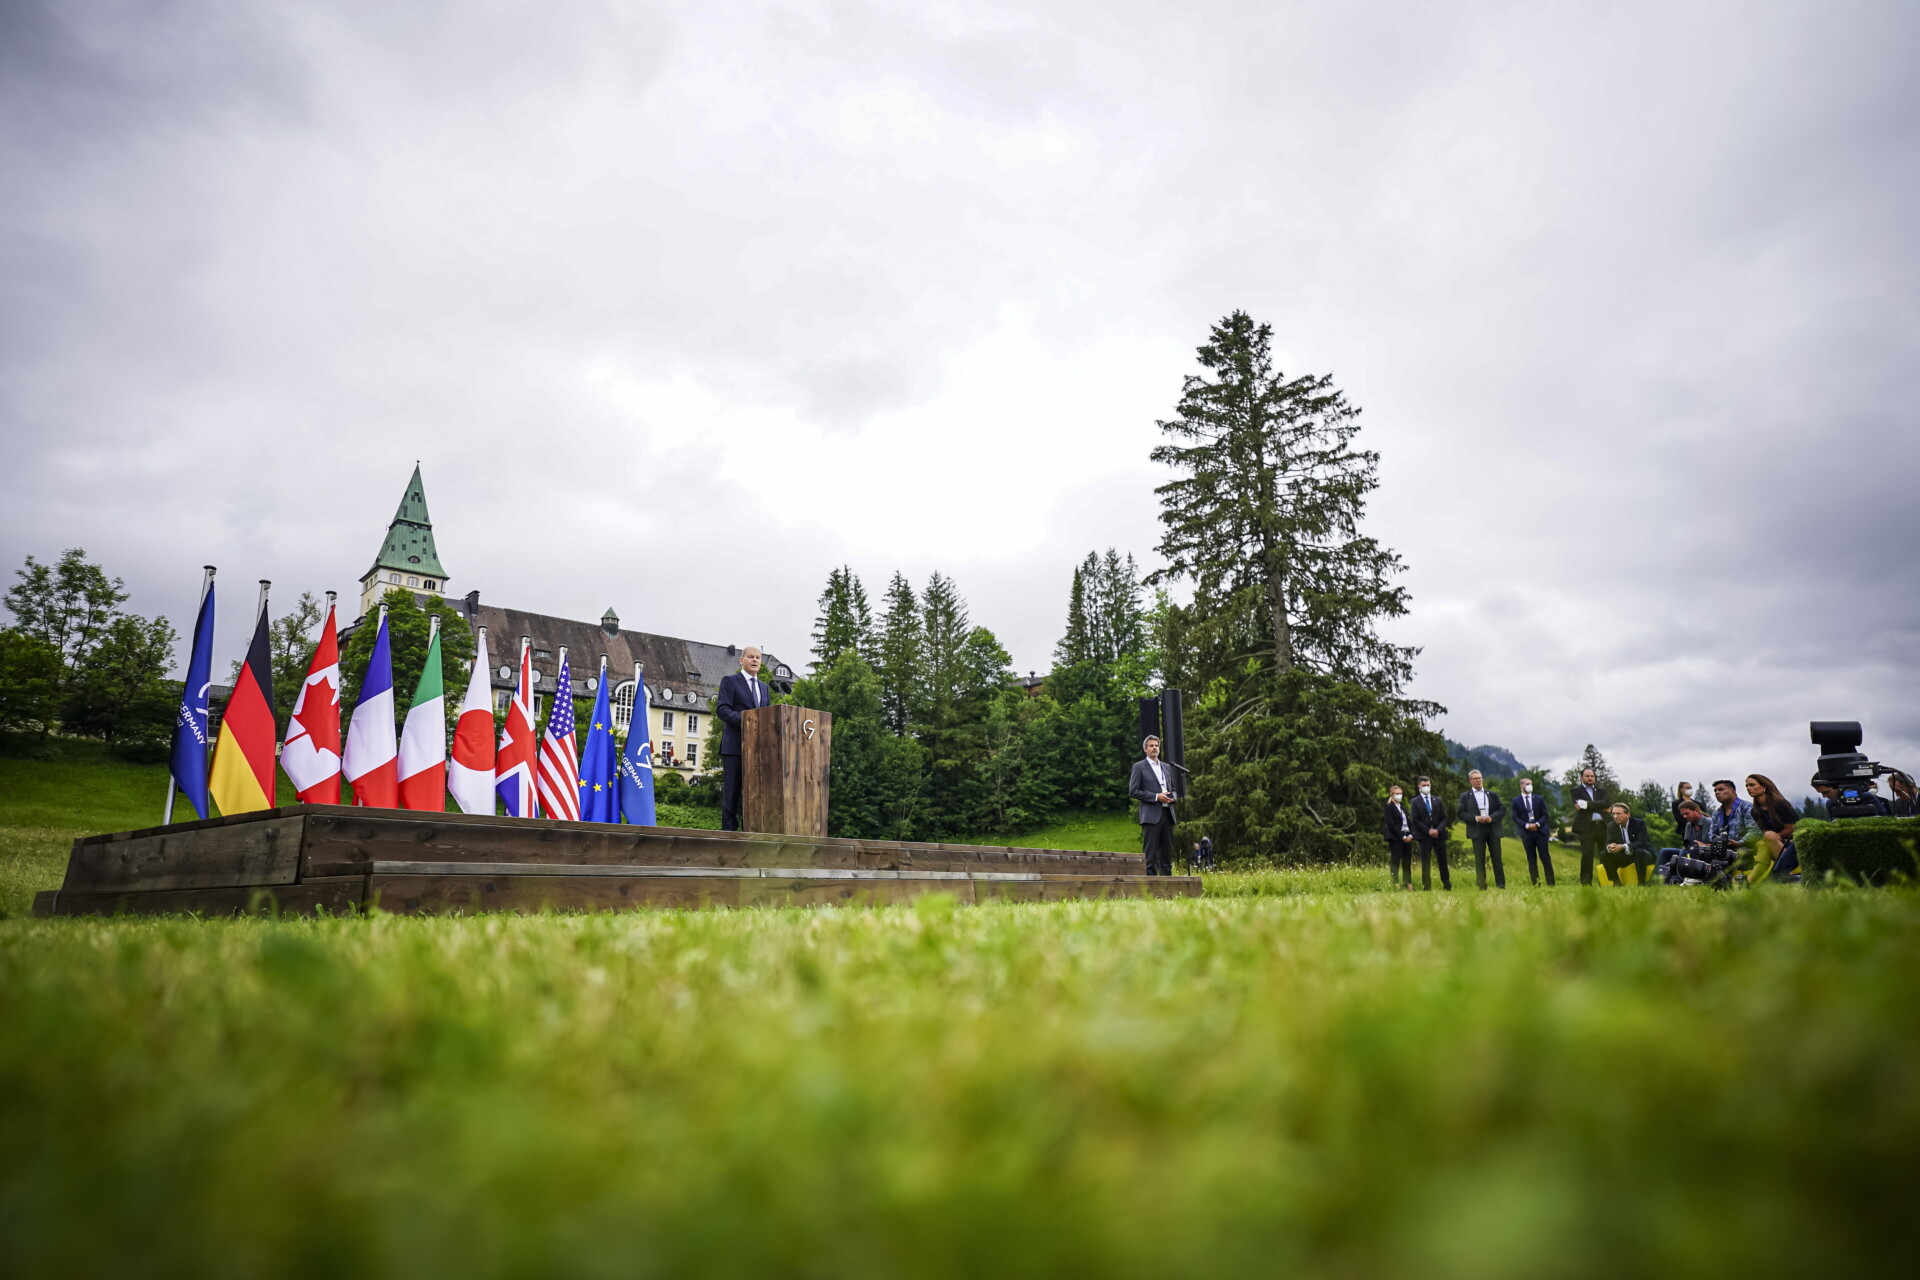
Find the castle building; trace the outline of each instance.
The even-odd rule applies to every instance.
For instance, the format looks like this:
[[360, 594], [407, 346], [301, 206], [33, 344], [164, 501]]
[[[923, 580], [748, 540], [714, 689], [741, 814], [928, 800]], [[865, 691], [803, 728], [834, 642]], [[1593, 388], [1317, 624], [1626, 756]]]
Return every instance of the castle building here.
[[[516, 686], [521, 638], [530, 640], [536, 716], [545, 715], [558, 675], [559, 649], [567, 648], [578, 717], [584, 726], [597, 693], [600, 657], [605, 654], [615, 728], [625, 737], [638, 700], [645, 706], [656, 768], [673, 768], [684, 776], [719, 767], [706, 757], [712, 707], [721, 678], [739, 668], [739, 646], [698, 642], [624, 628], [611, 605], [596, 624], [482, 603], [477, 589], [451, 601], [472, 629], [486, 628], [495, 714], [504, 712]], [[386, 590], [404, 586], [423, 606], [430, 597], [446, 598], [446, 576], [438, 557], [418, 465], [378, 555], [362, 582], [361, 618], [374, 611]], [[790, 665], [765, 652], [762, 675], [778, 693], [790, 692], [795, 677]], [[464, 676], [448, 672], [448, 696], [457, 700], [465, 686]], [[645, 700], [636, 699], [635, 664], [644, 672]]]

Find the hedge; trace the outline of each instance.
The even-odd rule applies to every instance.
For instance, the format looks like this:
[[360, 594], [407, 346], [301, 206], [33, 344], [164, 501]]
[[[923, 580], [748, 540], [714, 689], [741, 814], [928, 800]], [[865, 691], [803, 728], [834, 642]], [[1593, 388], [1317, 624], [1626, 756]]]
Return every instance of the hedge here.
[[1824, 879], [1833, 874], [1865, 884], [1884, 884], [1895, 878], [1920, 879], [1920, 818], [1855, 818], [1837, 822], [1806, 819], [1795, 828], [1795, 842], [1804, 876], [1810, 879]]

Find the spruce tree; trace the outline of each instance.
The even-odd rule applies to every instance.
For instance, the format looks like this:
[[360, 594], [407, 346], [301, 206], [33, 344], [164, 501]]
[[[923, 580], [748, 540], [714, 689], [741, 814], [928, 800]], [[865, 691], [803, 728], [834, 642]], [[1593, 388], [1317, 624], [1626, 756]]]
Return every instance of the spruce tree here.
[[1620, 797], [1623, 791], [1622, 785], [1602, 753], [1594, 744], [1588, 742], [1574, 765], [1570, 767], [1565, 775], [1565, 785], [1571, 787], [1580, 783], [1583, 772], [1589, 768], [1594, 770], [1596, 777], [1596, 789], [1599, 793], [1602, 804], [1609, 804]]
[[1086, 604], [1086, 567], [1081, 565], [1075, 567], [1070, 589], [1065, 632], [1055, 649], [1055, 663], [1057, 667], [1071, 667], [1087, 660], [1092, 655]]
[[883, 718], [889, 730], [896, 736], [906, 735], [910, 726], [912, 696], [920, 677], [918, 669], [921, 657], [920, 604], [908, 580], [896, 570], [887, 589], [877, 648]]
[[921, 600], [920, 651], [920, 678], [916, 686], [918, 696], [914, 718], [923, 726], [942, 727], [949, 721], [967, 683], [968, 656], [964, 648], [972, 627], [968, 609], [953, 580], [936, 571], [931, 575]]
[[1388, 581], [1403, 568], [1398, 556], [1357, 531], [1366, 497], [1377, 485], [1378, 454], [1352, 447], [1361, 416], [1327, 375], [1288, 376], [1273, 366], [1270, 328], [1237, 311], [1213, 327], [1209, 342], [1197, 350], [1207, 374], [1188, 376], [1174, 418], [1158, 423], [1167, 438], [1150, 456], [1174, 468], [1177, 477], [1158, 488], [1164, 534], [1158, 549], [1168, 564], [1152, 580], [1189, 578], [1195, 585], [1195, 604], [1242, 643], [1258, 642], [1277, 673], [1302, 669], [1366, 683], [1385, 693], [1397, 692], [1409, 677], [1414, 650], [1386, 643], [1374, 631], [1377, 620], [1406, 612], [1406, 593]]
[[1181, 818], [1228, 853], [1312, 860], [1349, 858], [1375, 848], [1379, 800], [1389, 783], [1442, 772], [1445, 742], [1424, 723], [1443, 708], [1400, 697], [1416, 651], [1381, 640], [1376, 623], [1406, 611], [1406, 593], [1389, 581], [1402, 567], [1398, 556], [1358, 531], [1367, 496], [1376, 485], [1377, 454], [1354, 447], [1360, 415], [1326, 375], [1286, 376], [1272, 364], [1270, 328], [1237, 311], [1217, 324], [1197, 354], [1205, 372], [1186, 378], [1174, 418], [1159, 423], [1167, 439], [1151, 455], [1174, 469], [1175, 479], [1161, 486], [1164, 568], [1148, 581], [1190, 580], [1195, 590], [1190, 605], [1157, 607], [1154, 627], [1162, 672], [1193, 692], [1187, 726], [1192, 792]]
[[831, 570], [825, 589], [819, 598], [819, 611], [811, 638], [813, 643], [812, 671], [816, 674], [833, 666], [841, 654], [850, 650], [871, 661], [873, 646], [872, 619], [864, 587], [848, 565]]

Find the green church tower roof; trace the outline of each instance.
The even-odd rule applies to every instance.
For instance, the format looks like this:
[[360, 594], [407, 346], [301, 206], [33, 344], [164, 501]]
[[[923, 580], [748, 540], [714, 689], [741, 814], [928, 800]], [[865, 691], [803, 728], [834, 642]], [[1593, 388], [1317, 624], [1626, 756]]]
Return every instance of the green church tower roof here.
[[368, 573], [388, 569], [443, 579], [447, 576], [438, 556], [419, 467], [416, 463], [410, 482], [398, 506], [384, 543]]

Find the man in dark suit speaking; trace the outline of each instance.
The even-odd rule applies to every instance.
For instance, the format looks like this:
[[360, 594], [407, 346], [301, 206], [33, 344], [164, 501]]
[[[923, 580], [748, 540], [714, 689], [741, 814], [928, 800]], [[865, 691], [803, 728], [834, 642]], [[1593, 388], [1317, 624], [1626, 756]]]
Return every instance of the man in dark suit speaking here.
[[1130, 795], [1138, 801], [1138, 821], [1141, 827], [1144, 858], [1147, 876], [1170, 876], [1172, 872], [1172, 844], [1175, 821], [1174, 800], [1168, 766], [1159, 759], [1160, 739], [1150, 735], [1143, 742], [1144, 758], [1133, 765], [1129, 785]]
[[739, 831], [742, 792], [741, 749], [742, 737], [741, 714], [771, 704], [771, 693], [758, 677], [762, 661], [761, 650], [749, 645], [741, 654], [739, 671], [726, 675], [721, 681], [715, 710], [722, 722], [722, 744], [723, 781], [721, 801], [721, 828], [728, 831]]

